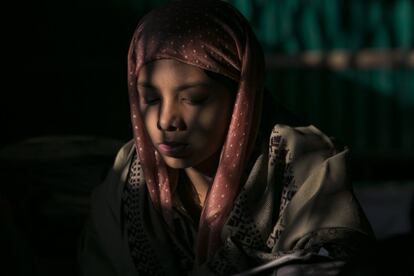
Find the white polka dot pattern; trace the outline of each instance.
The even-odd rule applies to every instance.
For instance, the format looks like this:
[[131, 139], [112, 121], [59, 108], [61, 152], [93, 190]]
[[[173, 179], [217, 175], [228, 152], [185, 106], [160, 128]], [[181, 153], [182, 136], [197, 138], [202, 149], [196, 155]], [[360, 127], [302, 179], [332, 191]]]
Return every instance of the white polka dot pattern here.
[[175, 188], [177, 173], [168, 168], [157, 154], [148, 138], [144, 125], [137, 109], [139, 102], [136, 80], [141, 67], [149, 62], [160, 59], [174, 59], [207, 70], [218, 73], [237, 81], [239, 85], [227, 137], [222, 150], [224, 158], [220, 162], [201, 215], [198, 237], [197, 255], [200, 261], [216, 249], [220, 242], [220, 230], [230, 211], [241, 185], [240, 180], [246, 160], [251, 150], [257, 132], [263, 86], [264, 60], [262, 51], [246, 19], [227, 2], [216, 0], [194, 1], [190, 0], [172, 1], [172, 2], [151, 12], [140, 21], [131, 41], [128, 57], [128, 85], [131, 108], [131, 118], [139, 156], [149, 191], [156, 190], [150, 194], [155, 207], [161, 211], [166, 222], [173, 228], [171, 217], [171, 195]]

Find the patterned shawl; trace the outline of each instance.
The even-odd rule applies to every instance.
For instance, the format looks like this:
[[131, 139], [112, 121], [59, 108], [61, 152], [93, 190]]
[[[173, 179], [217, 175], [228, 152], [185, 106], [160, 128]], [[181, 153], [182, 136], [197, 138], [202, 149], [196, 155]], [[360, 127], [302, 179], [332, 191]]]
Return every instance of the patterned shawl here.
[[189, 0], [172, 1], [172, 2], [147, 14], [139, 23], [133, 36], [128, 55], [128, 75], [131, 116], [137, 152], [142, 165], [146, 183], [153, 204], [173, 231], [172, 196], [177, 182], [177, 172], [167, 167], [152, 145], [138, 111], [139, 101], [136, 81], [140, 70], [145, 64], [158, 59], [172, 59], [223, 75], [237, 81], [239, 85], [226, 140], [223, 146], [218, 168], [211, 187], [207, 195], [202, 211], [198, 230], [197, 257], [201, 263], [220, 246], [220, 232], [233, 206], [234, 201], [241, 188], [241, 177], [255, 141], [260, 118], [263, 85], [264, 61], [262, 50], [246, 19], [234, 8], [224, 1], [214, 0], [195, 1]]

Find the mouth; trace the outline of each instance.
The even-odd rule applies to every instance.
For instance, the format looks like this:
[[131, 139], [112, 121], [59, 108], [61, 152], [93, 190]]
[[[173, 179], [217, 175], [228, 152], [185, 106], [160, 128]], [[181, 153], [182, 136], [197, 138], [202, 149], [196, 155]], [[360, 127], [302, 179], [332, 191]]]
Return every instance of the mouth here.
[[188, 144], [187, 143], [183, 143], [171, 141], [165, 141], [163, 142], [158, 144], [158, 148], [161, 153], [165, 155], [173, 157], [177, 157], [182, 156], [185, 152], [187, 148]]

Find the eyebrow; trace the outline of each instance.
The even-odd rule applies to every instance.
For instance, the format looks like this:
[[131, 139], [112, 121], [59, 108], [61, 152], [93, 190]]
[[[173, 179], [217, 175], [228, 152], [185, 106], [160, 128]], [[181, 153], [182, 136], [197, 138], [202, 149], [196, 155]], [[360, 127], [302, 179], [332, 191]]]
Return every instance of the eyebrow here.
[[[197, 82], [184, 84], [177, 87], [173, 90], [179, 92], [190, 88], [199, 87], [210, 87], [212, 84], [208, 82], [204, 81], [200, 81], [202, 82]], [[141, 81], [143, 82], [138, 82], [137, 85], [141, 87], [154, 89], [158, 90], [158, 88], [150, 82], [146, 81]]]

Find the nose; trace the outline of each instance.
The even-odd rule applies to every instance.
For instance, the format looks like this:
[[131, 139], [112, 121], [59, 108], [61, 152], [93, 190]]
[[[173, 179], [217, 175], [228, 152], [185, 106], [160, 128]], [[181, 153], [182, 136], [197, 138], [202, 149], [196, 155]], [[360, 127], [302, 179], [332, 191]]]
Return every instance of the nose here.
[[158, 129], [166, 131], [174, 131], [183, 130], [185, 127], [184, 121], [183, 121], [180, 110], [178, 106], [172, 102], [168, 103], [166, 102], [160, 105], [159, 116], [157, 124]]

